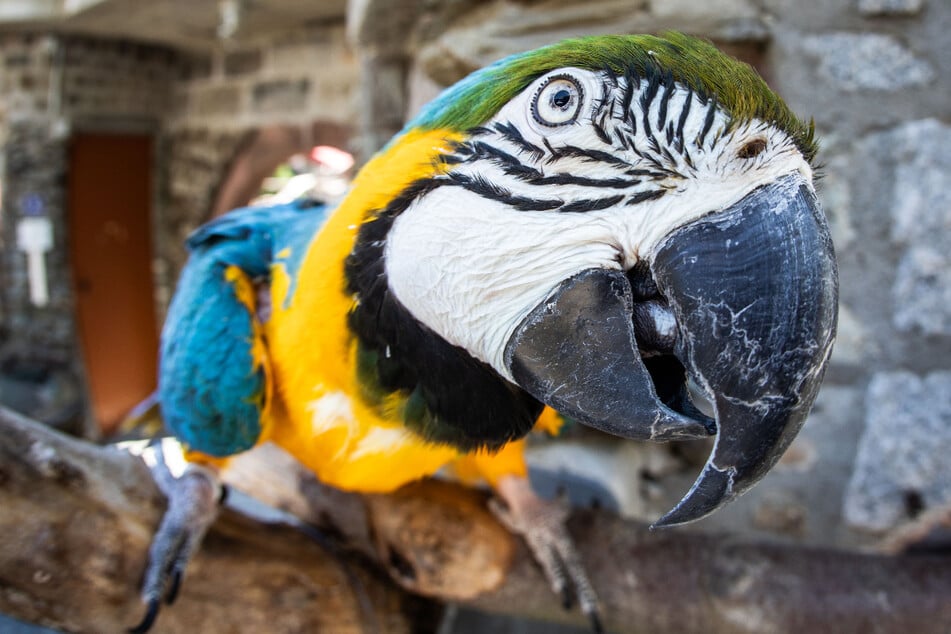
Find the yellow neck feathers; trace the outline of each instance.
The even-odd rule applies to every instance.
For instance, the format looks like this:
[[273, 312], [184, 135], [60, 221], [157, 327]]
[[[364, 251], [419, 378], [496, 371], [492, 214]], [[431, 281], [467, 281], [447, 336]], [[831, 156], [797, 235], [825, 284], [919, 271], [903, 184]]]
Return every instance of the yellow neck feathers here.
[[[351, 489], [390, 489], [433, 472], [456, 455], [455, 449], [426, 444], [379, 412], [368, 407], [355, 395], [360, 394], [355, 375], [356, 343], [347, 326], [347, 317], [355, 300], [347, 291], [343, 265], [353, 246], [360, 226], [373, 211], [382, 209], [413, 182], [444, 170], [437, 160], [460, 135], [444, 130], [410, 131], [372, 159], [353, 183], [351, 193], [314, 237], [300, 269], [293, 296], [285, 307], [287, 274], [278, 262], [272, 272], [272, 316], [265, 329], [274, 369], [275, 400], [266, 415], [272, 419], [264, 426], [272, 439], [314, 470], [324, 482]], [[398, 469], [382, 479], [379, 469]], [[381, 452], [395, 459], [382, 460]], [[367, 468], [356, 468], [364, 461]]]

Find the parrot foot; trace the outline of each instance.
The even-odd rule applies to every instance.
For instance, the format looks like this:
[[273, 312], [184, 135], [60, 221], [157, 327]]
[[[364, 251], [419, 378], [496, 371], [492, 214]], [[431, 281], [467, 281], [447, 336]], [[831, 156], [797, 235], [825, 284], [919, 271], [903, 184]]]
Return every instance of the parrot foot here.
[[218, 474], [212, 469], [190, 463], [180, 478], [174, 478], [160, 458], [153, 472], [156, 482], [168, 499], [168, 506], [159, 528], [154, 537], [149, 550], [149, 558], [140, 595], [147, 608], [145, 616], [139, 624], [129, 630], [130, 634], [145, 634], [155, 622], [162, 601], [170, 605], [176, 599], [186, 565], [210, 526], [217, 516], [225, 491]]
[[576, 599], [581, 611], [588, 618], [594, 632], [599, 633], [603, 631], [600, 616], [598, 599], [576, 548], [566, 528], [566, 522], [570, 513], [570, 506], [562, 496], [551, 501], [540, 498], [532, 489], [527, 478], [519, 477], [508, 477], [498, 482], [497, 491], [504, 501], [504, 505], [497, 499], [490, 499], [489, 506], [494, 515], [512, 532], [522, 536], [536, 560], [541, 567], [555, 594], [559, 596], [565, 609], [570, 609]]

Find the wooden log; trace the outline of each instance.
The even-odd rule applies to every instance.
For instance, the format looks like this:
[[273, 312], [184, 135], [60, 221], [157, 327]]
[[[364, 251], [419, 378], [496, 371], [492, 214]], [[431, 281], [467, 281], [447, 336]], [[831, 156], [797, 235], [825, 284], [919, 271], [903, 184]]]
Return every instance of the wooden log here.
[[[0, 612], [28, 621], [70, 632], [122, 633], [141, 619], [145, 610], [138, 596], [147, 549], [164, 510], [164, 500], [143, 461], [127, 453], [71, 439], [0, 407]], [[342, 562], [299, 532], [286, 526], [265, 525], [227, 511], [222, 514], [189, 567], [178, 601], [160, 612], [155, 632], [327, 632], [345, 634], [428, 631], [438, 619], [438, 607], [403, 591], [360, 556]]]
[[[584, 623], [579, 614], [561, 609], [523, 545], [500, 528], [485, 508], [485, 495], [444, 482], [423, 482], [388, 496], [356, 496], [321, 487], [291, 464], [272, 457], [263, 473], [237, 467], [233, 481], [256, 490], [256, 496], [322, 526], [345, 550], [345, 568], [313, 542], [285, 527], [265, 526], [227, 513], [216, 523], [188, 571], [179, 603], [163, 611], [156, 631], [372, 632], [381, 632], [426, 631], [433, 627], [433, 604], [418, 603], [374, 574], [374, 568], [387, 571], [403, 589], [442, 601], [455, 601], [487, 611], [569, 623]], [[804, 632], [951, 632], [951, 556], [886, 556], [747, 542], [726, 536], [674, 530], [654, 532], [601, 511], [577, 511], [569, 524], [602, 601], [609, 631], [668, 633]], [[133, 456], [79, 442], [0, 409], [0, 535], [0, 611], [71, 631], [118, 632], [142, 616], [136, 589], [144, 565], [147, 545], [164, 506], [146, 468]], [[372, 608], [363, 608], [347, 580], [347, 570], [357, 575]]]
[[[574, 514], [569, 524], [601, 600], [610, 631], [622, 632], [722, 634], [796, 634], [804, 632], [847, 634], [901, 634], [910, 632], [951, 633], [951, 556], [895, 557], [744, 541], [728, 536], [671, 530], [652, 532], [600, 512], [582, 511]], [[483, 595], [469, 605], [480, 609], [535, 618], [552, 618], [552, 601], [532, 587], [542, 583], [526, 553], [519, 552], [502, 588]], [[574, 614], [572, 622], [584, 622]]]

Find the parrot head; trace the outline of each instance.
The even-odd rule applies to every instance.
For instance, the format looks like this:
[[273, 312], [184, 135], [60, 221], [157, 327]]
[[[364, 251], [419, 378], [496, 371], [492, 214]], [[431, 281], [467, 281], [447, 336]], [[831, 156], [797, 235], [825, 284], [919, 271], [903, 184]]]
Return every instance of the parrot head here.
[[433, 167], [365, 219], [347, 263], [349, 286], [357, 299], [350, 320], [377, 383], [406, 394], [405, 415], [430, 439], [466, 447], [497, 447], [528, 432], [544, 404], [585, 425], [624, 437], [659, 441], [717, 435], [712, 453], [691, 490], [657, 525], [679, 524], [703, 517], [751, 487], [770, 470], [799, 431], [817, 394], [836, 330], [837, 271], [828, 228], [815, 194], [811, 164], [816, 152], [812, 126], [798, 119], [753, 70], [700, 40], [671, 32], [662, 36], [609, 36], [575, 39], [505, 59], [465, 78], [428, 105], [382, 153], [421, 131], [442, 131], [425, 158]]

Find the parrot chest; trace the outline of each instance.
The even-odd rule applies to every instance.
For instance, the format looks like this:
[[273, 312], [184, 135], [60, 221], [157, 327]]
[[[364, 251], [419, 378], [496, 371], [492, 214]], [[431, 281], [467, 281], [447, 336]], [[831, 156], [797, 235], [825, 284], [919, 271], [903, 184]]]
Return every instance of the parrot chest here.
[[354, 299], [340, 290], [344, 287], [341, 257], [326, 256], [348, 251], [351, 235], [348, 222], [338, 216], [331, 219], [308, 249], [299, 269], [285, 266], [280, 258], [271, 267], [271, 310], [265, 330], [270, 361], [271, 402], [263, 413], [265, 436], [289, 452], [326, 484], [347, 490], [366, 492], [385, 492], [434, 473], [459, 454], [455, 448], [429, 443], [404, 426], [395, 414], [399, 395], [394, 395], [390, 403], [368, 403], [361, 395], [365, 390], [356, 373], [356, 343], [346, 321]]
[[388, 492], [410, 482], [433, 474], [459, 454], [455, 449], [428, 443], [402, 425], [382, 420], [343, 392], [335, 390], [321, 393], [318, 388], [316, 396], [305, 402], [284, 403], [271, 422], [271, 440], [289, 452], [317, 476], [321, 482], [345, 490], [365, 492]]

